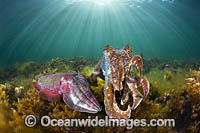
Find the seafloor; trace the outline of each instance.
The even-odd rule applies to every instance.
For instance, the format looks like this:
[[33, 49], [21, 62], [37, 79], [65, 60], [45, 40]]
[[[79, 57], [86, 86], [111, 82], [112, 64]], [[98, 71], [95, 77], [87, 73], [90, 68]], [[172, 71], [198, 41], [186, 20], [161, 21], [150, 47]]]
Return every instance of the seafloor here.
[[[200, 132], [200, 61], [183, 62], [172, 60], [167, 60], [155, 58], [144, 58], [143, 61], [144, 74], [150, 82], [150, 93], [147, 98], [143, 100], [136, 110], [132, 111], [132, 115], [131, 118], [138, 119], [146, 118], [146, 120], [164, 118], [174, 118], [176, 121], [176, 126], [172, 128], [168, 127], [135, 127], [129, 130], [124, 127], [41, 127], [39, 123], [33, 128], [29, 128], [25, 126], [24, 121], [25, 116], [31, 114], [35, 115], [38, 119], [45, 115], [58, 119], [71, 118], [89, 118], [86, 116], [98, 116], [103, 119], [106, 115], [103, 103], [103, 91], [104, 81], [98, 78], [98, 87], [92, 86], [93, 91], [103, 108], [103, 110], [97, 114], [80, 113], [69, 108], [67, 106], [62, 100], [58, 102], [49, 102], [41, 99], [38, 95], [38, 91], [33, 87], [32, 82], [33, 80], [42, 75], [54, 73], [58, 73], [75, 72], [84, 74], [85, 76], [89, 76], [92, 72], [97, 62], [97, 60], [87, 59], [80, 57], [69, 59], [63, 59], [57, 58], [47, 62], [35, 62], [31, 61], [0, 68], [0, 133], [20, 132], [24, 133], [39, 132]], [[167, 64], [171, 65], [169, 68], [163, 67]]]

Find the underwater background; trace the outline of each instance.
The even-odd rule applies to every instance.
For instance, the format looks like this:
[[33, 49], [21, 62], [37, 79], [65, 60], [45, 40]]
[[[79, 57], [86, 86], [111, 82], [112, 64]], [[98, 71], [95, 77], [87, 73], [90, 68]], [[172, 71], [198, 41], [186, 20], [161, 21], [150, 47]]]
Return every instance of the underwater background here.
[[[178, 133], [189, 132], [200, 133], [200, 24], [200, 0], [0, 0], [0, 121], [0, 133], [18, 133], [69, 132], [97, 132], [101, 133], [114, 132], [124, 133], [139, 132], [174, 132]], [[102, 111], [95, 114], [81, 113], [68, 107], [63, 101], [53, 102], [48, 101], [41, 98], [38, 91], [32, 84], [36, 79], [44, 75], [62, 73], [69, 73], [74, 72], [79, 74], [83, 74], [87, 79], [94, 71], [95, 67], [103, 54], [104, 47], [109, 44], [114, 48], [123, 48], [128, 42], [133, 51], [133, 55], [141, 55], [143, 63], [143, 74], [148, 80], [150, 84], [150, 90], [148, 95], [131, 114], [131, 119], [147, 119], [147, 121], [154, 119], [175, 119], [176, 123], [174, 127], [136, 127], [129, 129], [122, 127], [42, 127], [39, 120], [42, 116], [47, 115], [52, 118], [59, 119], [69, 118], [71, 119], [78, 118], [85, 119], [89, 116], [103, 118], [107, 115], [105, 111], [104, 98], [104, 90], [105, 80], [100, 77], [97, 78], [97, 86], [90, 85], [90, 87], [102, 107]], [[32, 128], [28, 128], [24, 122], [26, 116], [32, 114], [37, 118], [37, 124]], [[116, 101], [120, 101], [120, 97], [116, 97]], [[138, 90], [143, 94], [141, 88]]]
[[104, 47], [107, 43], [116, 48], [120, 48], [129, 43], [133, 49], [134, 54], [142, 54], [147, 57], [156, 57], [172, 59], [179, 59], [183, 60], [200, 59], [200, 16], [200, 0], [50, 0], [0, 0], [0, 65], [3, 66], [20, 62], [32, 60], [37, 61], [45, 61], [57, 57], [69, 57], [82, 56], [88, 58], [100, 59]]

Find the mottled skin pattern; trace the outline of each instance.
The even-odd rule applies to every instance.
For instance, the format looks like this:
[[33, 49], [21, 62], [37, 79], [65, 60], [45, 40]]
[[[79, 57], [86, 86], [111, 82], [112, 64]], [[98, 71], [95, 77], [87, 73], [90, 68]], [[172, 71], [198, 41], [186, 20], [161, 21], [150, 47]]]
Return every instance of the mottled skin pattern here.
[[41, 77], [34, 82], [33, 83], [34, 87], [38, 90], [41, 98], [50, 101], [58, 101], [63, 97], [64, 102], [71, 108], [77, 111], [81, 112], [96, 113], [99, 111], [101, 111], [101, 107], [90, 88], [90, 86], [88, 82], [84, 76], [80, 74], [72, 73], [58, 73], [60, 74], [56, 74], [46, 75]]
[[[142, 100], [144, 94], [144, 98], [148, 95], [149, 89], [149, 83], [147, 79], [142, 75], [142, 61], [140, 56], [133, 56], [132, 53], [132, 49], [127, 45], [122, 49], [115, 49], [108, 45], [104, 48], [104, 52], [103, 56], [97, 65], [95, 70], [92, 74], [88, 79], [88, 80], [91, 84], [96, 85], [97, 81], [97, 76], [101, 77], [101, 78], [105, 79], [104, 92], [104, 103], [106, 112], [109, 117], [114, 118], [124, 118], [126, 119], [130, 117], [131, 113], [131, 109], [133, 110], [139, 105]], [[129, 93], [131, 93], [133, 97], [133, 104], [132, 106], [128, 105], [128, 108], [124, 111], [120, 109], [116, 101], [115, 91], [119, 91], [122, 96], [121, 103], [119, 104], [123, 105], [128, 101], [129, 97]], [[143, 95], [139, 92], [137, 88], [141, 86], [142, 87], [144, 91]], [[135, 68], [139, 73], [139, 78], [136, 78], [135, 71], [134, 72]]]

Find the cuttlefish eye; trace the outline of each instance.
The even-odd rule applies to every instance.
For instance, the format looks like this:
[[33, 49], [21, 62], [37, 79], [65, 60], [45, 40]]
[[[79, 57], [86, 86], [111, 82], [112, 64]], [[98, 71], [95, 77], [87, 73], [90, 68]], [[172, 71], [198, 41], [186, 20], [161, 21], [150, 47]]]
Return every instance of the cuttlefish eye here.
[[73, 81], [73, 77], [71, 76], [65, 76], [61, 78], [61, 82], [68, 83], [72, 83]]

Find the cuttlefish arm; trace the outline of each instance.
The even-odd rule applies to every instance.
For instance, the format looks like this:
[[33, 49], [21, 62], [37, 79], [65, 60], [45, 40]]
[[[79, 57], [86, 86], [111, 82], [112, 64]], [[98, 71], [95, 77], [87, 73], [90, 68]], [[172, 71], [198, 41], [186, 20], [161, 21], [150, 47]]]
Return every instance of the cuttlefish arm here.
[[139, 72], [140, 76], [142, 76], [142, 72], [143, 64], [141, 57], [142, 56], [133, 56], [131, 60], [129, 65], [131, 65], [129, 67], [133, 66], [132, 65], [136, 66], [136, 67]]
[[146, 77], [145, 78], [142, 74], [143, 63], [142, 60], [140, 56], [133, 56], [131, 60], [130, 66], [131, 65], [137, 66], [136, 67], [140, 74], [139, 84], [138, 87], [141, 86], [144, 92], [144, 98], [148, 95], [150, 88], [149, 82]]
[[150, 85], [149, 82], [146, 77], [142, 76], [140, 79], [140, 81], [139, 81], [142, 88], [143, 88], [144, 94], [143, 93], [144, 97], [145, 98], [148, 94], [150, 89]]
[[111, 118], [117, 118], [121, 119], [121, 118], [125, 119], [130, 118], [131, 114], [131, 109], [129, 105], [128, 107], [125, 111], [121, 110], [117, 104], [115, 97], [115, 93], [113, 91], [113, 87], [111, 83], [109, 83], [106, 86], [105, 90], [104, 88], [104, 102], [106, 114]]
[[63, 94], [63, 99], [66, 104], [71, 108], [77, 111], [81, 112], [96, 113], [100, 111], [101, 111], [101, 107], [94, 95], [89, 87], [89, 84], [81, 82], [80, 81], [82, 80], [81, 77], [73, 76], [75, 77], [70, 76], [66, 76], [61, 79], [61, 86]]

